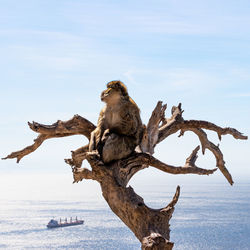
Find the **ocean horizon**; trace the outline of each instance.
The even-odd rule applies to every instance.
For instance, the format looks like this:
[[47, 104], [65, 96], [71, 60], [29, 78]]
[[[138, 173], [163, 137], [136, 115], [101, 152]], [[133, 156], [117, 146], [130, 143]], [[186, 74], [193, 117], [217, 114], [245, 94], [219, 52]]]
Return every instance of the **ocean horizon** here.
[[[49, 191], [50, 186], [39, 195], [38, 186], [29, 186], [25, 192], [27, 196], [20, 196], [14, 199], [14, 184], [0, 199], [0, 249], [7, 249], [122, 249], [126, 250], [133, 249], [140, 249], [140, 244], [134, 235], [110, 209], [101, 196], [100, 190], [96, 189], [88, 182], [83, 185], [79, 184], [71, 186], [81, 193], [81, 189], [90, 185], [89, 189], [84, 191], [81, 196], [67, 195], [75, 190], [64, 191], [65, 196], [56, 194], [59, 190]], [[181, 194], [170, 223], [170, 240], [175, 243], [174, 250], [187, 250], [197, 249], [208, 250], [212, 249], [245, 250], [250, 249], [250, 183], [238, 183], [231, 187], [226, 183], [208, 184], [191, 182], [181, 186]], [[164, 184], [135, 186], [135, 191], [143, 197], [147, 205], [153, 208], [161, 208], [168, 204], [174, 193], [176, 184]], [[63, 228], [47, 229], [46, 226], [50, 219], [77, 217], [84, 220], [84, 225]], [[30, 189], [30, 195], [26, 191]]]

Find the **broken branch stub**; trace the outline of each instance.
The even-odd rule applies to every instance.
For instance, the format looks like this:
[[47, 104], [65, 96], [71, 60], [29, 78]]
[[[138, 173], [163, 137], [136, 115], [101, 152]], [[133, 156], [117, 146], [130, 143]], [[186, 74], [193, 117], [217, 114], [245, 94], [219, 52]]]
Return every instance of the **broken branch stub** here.
[[165, 111], [167, 107], [167, 105], [165, 104], [163, 105], [161, 101], [159, 101], [154, 109], [147, 125], [144, 129], [144, 131], [141, 143], [140, 145], [142, 152], [149, 153], [152, 155], [154, 152], [154, 148], [158, 140], [159, 126], [160, 123], [165, 120]]

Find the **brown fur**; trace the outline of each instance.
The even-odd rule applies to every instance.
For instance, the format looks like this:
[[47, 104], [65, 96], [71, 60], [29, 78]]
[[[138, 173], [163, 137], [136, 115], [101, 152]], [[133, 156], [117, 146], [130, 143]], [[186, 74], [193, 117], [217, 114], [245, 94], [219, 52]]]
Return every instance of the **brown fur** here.
[[100, 99], [106, 103], [105, 107], [101, 111], [99, 116], [97, 128], [92, 132], [90, 142], [89, 151], [97, 150], [101, 156], [103, 161], [106, 163], [124, 158], [132, 153], [137, 145], [139, 144], [142, 130], [142, 124], [140, 116], [140, 111], [134, 101], [129, 97], [126, 86], [121, 81], [112, 81], [107, 84], [107, 89], [102, 92]]

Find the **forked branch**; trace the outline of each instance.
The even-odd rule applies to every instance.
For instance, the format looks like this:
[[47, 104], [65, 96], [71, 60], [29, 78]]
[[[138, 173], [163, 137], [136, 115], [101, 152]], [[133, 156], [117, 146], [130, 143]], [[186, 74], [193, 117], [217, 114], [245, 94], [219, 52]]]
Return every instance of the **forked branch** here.
[[65, 159], [65, 162], [71, 166], [73, 170], [75, 168], [80, 168], [82, 166], [82, 162], [87, 158], [87, 153], [89, 149], [89, 145], [90, 144], [86, 145], [74, 151], [71, 151], [72, 158], [70, 159]]
[[207, 135], [203, 130], [204, 129], [215, 131], [218, 135], [218, 136], [221, 141], [221, 136], [224, 135], [230, 134], [236, 139], [240, 139], [244, 140], [249, 139], [237, 130], [233, 128], [228, 127], [222, 128], [212, 123], [206, 121], [192, 120], [184, 120], [182, 117], [183, 110], [181, 108], [181, 104], [179, 104], [178, 107], [172, 107], [172, 115], [170, 119], [166, 119], [164, 123], [159, 128], [158, 140], [157, 143], [159, 143], [166, 138], [180, 130], [180, 136], [184, 135], [184, 131], [189, 131], [193, 132], [198, 135], [200, 141], [202, 146], [202, 153], [204, 154], [206, 149], [210, 150], [214, 155], [216, 159], [216, 165], [232, 186], [233, 182], [232, 178], [229, 172], [225, 166], [225, 161], [224, 163], [223, 155], [218, 146], [217, 146], [208, 140]]
[[208, 175], [213, 174], [218, 168], [212, 169], [205, 169], [197, 167], [195, 163], [198, 157], [197, 154], [201, 146], [197, 146], [186, 160], [184, 166], [180, 166], [176, 167], [162, 162], [151, 155], [147, 153], [136, 153], [130, 157], [126, 159], [118, 161], [113, 166], [113, 172], [115, 173], [117, 181], [121, 186], [126, 186], [129, 181], [133, 176], [135, 174], [139, 171], [146, 168], [150, 167], [150, 166], [158, 169], [164, 172], [171, 174], [189, 174]]
[[90, 133], [95, 129], [95, 125], [86, 119], [76, 114], [73, 118], [67, 121], [60, 121], [60, 120], [55, 123], [51, 125], [45, 125], [35, 122], [32, 123], [28, 122], [29, 127], [34, 131], [38, 133], [39, 133], [38, 137], [35, 139], [33, 144], [24, 148], [22, 150], [14, 152], [3, 158], [1, 159], [9, 159], [16, 158], [18, 163], [24, 156], [29, 154], [33, 152], [46, 140], [52, 138], [56, 138], [74, 135], [83, 135], [87, 137], [89, 140], [90, 136]]
[[182, 113], [184, 112], [181, 108], [181, 104], [179, 104], [178, 107], [173, 106], [172, 110], [172, 114], [171, 118], [167, 119], [166, 120], [160, 128], [159, 126], [159, 134], [157, 143], [159, 143], [166, 138], [171, 135], [182, 129], [189, 130], [194, 128], [198, 128], [210, 130], [215, 131], [218, 135], [218, 136], [221, 141], [221, 136], [224, 135], [230, 134], [231, 135], [236, 139], [240, 139], [244, 140], [248, 139], [248, 137], [243, 135], [242, 133], [235, 129], [230, 127], [222, 128], [210, 122], [199, 120], [184, 120], [182, 117]]
[[203, 154], [205, 153], [205, 149], [207, 149], [211, 151], [214, 155], [216, 159], [216, 165], [220, 170], [225, 177], [232, 186], [234, 182], [233, 182], [231, 174], [229, 172], [225, 166], [225, 162], [223, 158], [223, 155], [220, 149], [219, 150], [219, 146], [217, 146], [208, 140], [207, 135], [202, 129], [194, 128], [190, 129], [186, 130], [183, 129], [181, 132], [180, 136], [184, 135], [184, 132], [187, 131], [191, 131], [195, 133], [198, 136], [202, 146], [202, 150]]
[[75, 116], [71, 119], [67, 121], [63, 121], [59, 120], [55, 123], [51, 125], [46, 125], [35, 122], [31, 123], [28, 123], [31, 129], [36, 132], [42, 134], [50, 135], [54, 137], [58, 137], [74, 135], [83, 135], [90, 139], [90, 135], [93, 130], [95, 129], [95, 125], [86, 119], [78, 115], [73, 115]]
[[213, 174], [217, 169], [217, 168], [209, 170], [197, 167], [195, 164], [196, 159], [198, 158], [197, 153], [200, 147], [199, 146], [195, 148], [191, 154], [187, 159], [184, 166], [183, 167], [179, 166], [180, 167], [175, 167], [164, 163], [158, 160], [152, 156], [149, 156], [148, 159], [145, 157], [146, 161], [149, 160], [149, 165], [154, 167], [165, 172], [173, 174], [189, 174], [208, 175]]

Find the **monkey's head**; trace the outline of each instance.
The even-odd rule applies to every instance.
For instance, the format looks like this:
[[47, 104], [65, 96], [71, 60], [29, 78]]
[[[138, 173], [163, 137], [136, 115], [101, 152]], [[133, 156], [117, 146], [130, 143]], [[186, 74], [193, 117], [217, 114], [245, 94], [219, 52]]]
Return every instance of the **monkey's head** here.
[[125, 85], [125, 84], [118, 80], [116, 80], [107, 83], [107, 89], [102, 92], [101, 95], [101, 100], [107, 103], [116, 102], [120, 100], [122, 98], [128, 98], [128, 94], [127, 89]]

